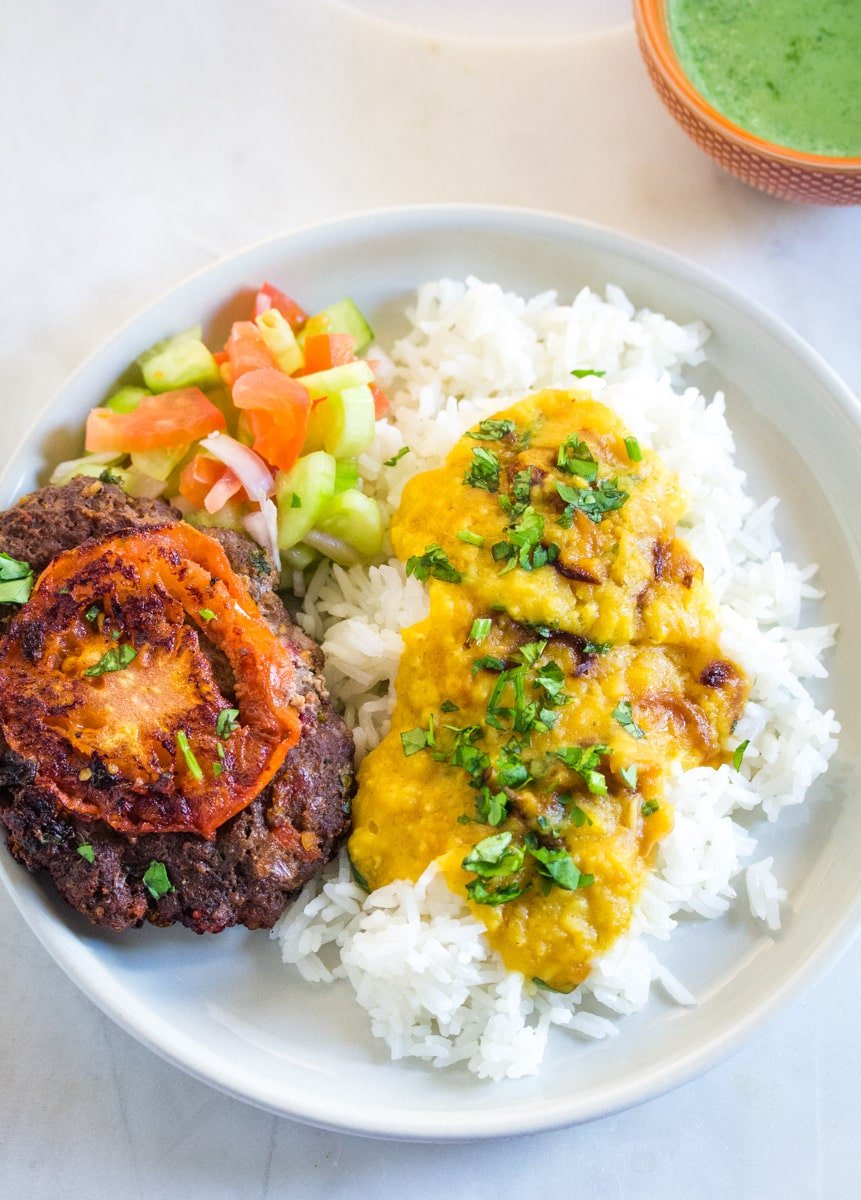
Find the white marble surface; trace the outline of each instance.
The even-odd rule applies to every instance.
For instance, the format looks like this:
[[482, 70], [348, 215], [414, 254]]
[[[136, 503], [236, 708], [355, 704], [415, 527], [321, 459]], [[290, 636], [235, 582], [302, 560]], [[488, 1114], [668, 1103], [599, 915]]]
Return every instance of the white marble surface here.
[[[398, 26], [381, 23], [336, 0], [130, 0], [125, 1], [0, 0], [0, 341], [3, 454], [76, 363], [142, 303], [215, 257], [300, 222], [372, 206], [434, 200], [489, 201], [548, 208], [603, 222], [695, 257], [780, 315], [813, 343], [856, 390], [861, 389], [861, 342], [858, 338], [861, 211], [795, 208], [752, 192], [712, 167], [670, 122], [649, 89], [629, 25], [618, 26], [619, 4], [607, 6], [613, 29], [581, 37], [557, 35], [574, 6], [556, 3], [534, 27], [557, 36], [515, 41], [477, 37], [410, 31], [409, 20], [433, 29], [433, 3], [401, 0]], [[490, 1195], [502, 1200], [529, 1192], [560, 1196], [850, 1200], [860, 1194], [861, 943], [752, 1045], [696, 1083], [633, 1111], [585, 1127], [501, 1144], [413, 1147], [337, 1136], [278, 1120], [215, 1093], [161, 1062], [111, 1025], [77, 993], [37, 945], [3, 894], [0, 912], [0, 1197], [170, 1200], [397, 1196]], [[595, 29], [597, 5], [582, 3], [583, 25]], [[511, 32], [516, 7], [506, 2], [501, 32]]]

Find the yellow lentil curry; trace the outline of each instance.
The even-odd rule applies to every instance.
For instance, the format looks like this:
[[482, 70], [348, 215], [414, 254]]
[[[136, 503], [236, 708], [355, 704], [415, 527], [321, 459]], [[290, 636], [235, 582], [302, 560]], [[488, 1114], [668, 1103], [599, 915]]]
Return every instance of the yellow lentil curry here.
[[674, 533], [686, 506], [677, 481], [654, 453], [641, 447], [609, 409], [576, 391], [538, 392], [473, 429], [454, 447], [443, 467], [410, 480], [392, 526], [393, 546], [409, 572], [428, 582], [431, 614], [405, 632], [391, 732], [361, 765], [350, 854], [356, 870], [372, 889], [398, 879], [414, 880], [437, 859], [451, 887], [465, 898], [507, 966], [558, 990], [570, 990], [587, 976], [591, 961], [627, 929], [658, 841], [672, 828], [673, 814], [665, 792], [673, 771], [723, 762], [723, 745], [746, 699], [748, 684], [739, 668], [720, 655], [714, 606], [699, 563]]

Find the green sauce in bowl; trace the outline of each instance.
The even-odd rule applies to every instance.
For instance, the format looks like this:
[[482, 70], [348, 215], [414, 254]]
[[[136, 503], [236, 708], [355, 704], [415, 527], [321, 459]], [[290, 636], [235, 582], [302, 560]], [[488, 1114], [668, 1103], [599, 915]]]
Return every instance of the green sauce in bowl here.
[[666, 0], [670, 38], [684, 72], [703, 97], [726, 118], [762, 139], [809, 154], [842, 157], [861, 157], [861, 0]]

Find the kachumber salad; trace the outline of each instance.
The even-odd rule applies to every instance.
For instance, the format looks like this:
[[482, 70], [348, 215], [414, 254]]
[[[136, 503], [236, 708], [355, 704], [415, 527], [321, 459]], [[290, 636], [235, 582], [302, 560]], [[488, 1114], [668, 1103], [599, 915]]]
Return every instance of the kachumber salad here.
[[354, 301], [345, 298], [312, 315], [268, 283], [222, 347], [206, 346], [199, 329], [180, 334], [141, 354], [138, 381], [117, 391], [89, 415], [84, 458], [57, 467], [52, 482], [62, 484], [81, 475], [117, 483], [132, 497], [169, 500], [197, 528], [249, 534], [280, 570], [280, 585], [305, 632], [323, 646], [329, 691], [353, 734], [359, 764], [350, 838], [337, 863], [314, 878], [274, 928], [285, 962], [315, 984], [344, 977], [394, 1058], [413, 1056], [440, 1067], [463, 1061], [476, 1075], [497, 1079], [536, 1072], [553, 1023], [594, 1039], [618, 1033], [615, 1017], [643, 1008], [655, 981], [679, 1004], [696, 1001], [653, 952], [685, 913], [716, 917], [745, 889], [752, 913], [776, 931], [784, 893], [757, 848], [749, 812], [773, 819], [785, 805], [800, 803], [836, 748], [835, 714], [818, 710], [804, 680], [819, 675], [834, 629], [801, 627], [801, 602], [815, 599], [814, 570], [784, 560], [773, 526], [774, 500], [758, 505], [746, 492], [720, 394], [709, 401], [682, 381], [683, 370], [703, 360], [707, 330], [634, 307], [612, 286], [604, 299], [585, 288], [567, 305], [550, 293], [526, 300], [473, 279], [426, 284], [418, 293], [407, 336], [384, 352]]

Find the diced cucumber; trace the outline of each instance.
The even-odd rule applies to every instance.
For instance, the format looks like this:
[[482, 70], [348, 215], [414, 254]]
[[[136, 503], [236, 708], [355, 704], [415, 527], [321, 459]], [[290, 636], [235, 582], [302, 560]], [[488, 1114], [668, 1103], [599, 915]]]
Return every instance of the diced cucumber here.
[[282, 552], [282, 568], [291, 571], [303, 571], [320, 560], [320, 553], [303, 543], [299, 544]]
[[128, 495], [134, 498], [154, 499], [162, 495], [166, 488], [166, 483], [143, 472], [133, 464], [130, 468], [115, 473], [121, 476], [121, 485]]
[[304, 355], [298, 344], [292, 328], [280, 312], [275, 308], [271, 308], [256, 316], [255, 322], [266, 346], [279, 368], [290, 376], [304, 365]]
[[359, 484], [359, 474], [358, 465], [354, 458], [346, 461], [340, 461], [337, 463], [335, 479], [335, 492], [336, 494], [347, 490], [351, 488], [356, 488]]
[[199, 326], [158, 343], [141, 355], [137, 360], [148, 388], [158, 393], [196, 386], [204, 389], [221, 384], [222, 380], [218, 367], [212, 355], [201, 339], [201, 330]]
[[105, 406], [114, 412], [126, 414], [131, 412], [138, 408], [142, 399], [152, 394], [148, 388], [126, 386], [121, 388], [106, 400]]
[[105, 471], [113, 469], [113, 465], [125, 458], [125, 454], [108, 452], [97, 453], [59, 463], [55, 468], [49, 479], [49, 484], [57, 486], [63, 486], [77, 476], [81, 475], [96, 478]]
[[373, 331], [353, 300], [347, 297], [325, 308], [310, 318], [299, 337], [299, 345], [303, 347], [305, 338], [316, 333], [350, 333], [354, 339], [354, 353], [358, 354], [370, 345], [374, 337]]
[[375, 413], [373, 396], [368, 387], [363, 385], [358, 387], [351, 387], [332, 394], [318, 406], [325, 424], [323, 436], [324, 448], [338, 459], [356, 457], [368, 448], [373, 439], [375, 430]]
[[185, 456], [187, 447], [183, 446], [172, 449], [157, 449], [131, 453], [131, 462], [133, 467], [143, 474], [155, 480], [165, 482], [179, 463]]
[[236, 440], [249, 447], [253, 445], [254, 437], [249, 426], [245, 413], [240, 410], [236, 425]]
[[328, 502], [334, 494], [337, 464], [332, 456], [322, 451], [317, 451], [299, 458], [291, 470], [287, 472], [279, 471], [276, 477], [276, 501], [278, 512], [278, 542], [280, 550], [288, 550], [302, 540], [313, 527]]
[[211, 514], [204, 509], [194, 509], [186, 515], [185, 519], [197, 528], [206, 529], [210, 528], [231, 530], [245, 535], [246, 531], [242, 521], [242, 513], [240, 507], [232, 502], [227, 502], [218, 512]]
[[344, 543], [364, 558], [375, 558], [382, 552], [384, 531], [382, 515], [376, 500], [355, 489], [348, 489], [332, 498], [326, 505], [316, 524], [316, 530], [335, 538]]
[[315, 400], [347, 388], [352, 388], [372, 382], [374, 378], [372, 370], [364, 360], [352, 362], [300, 377], [299, 381], [308, 389], [311, 399]]

